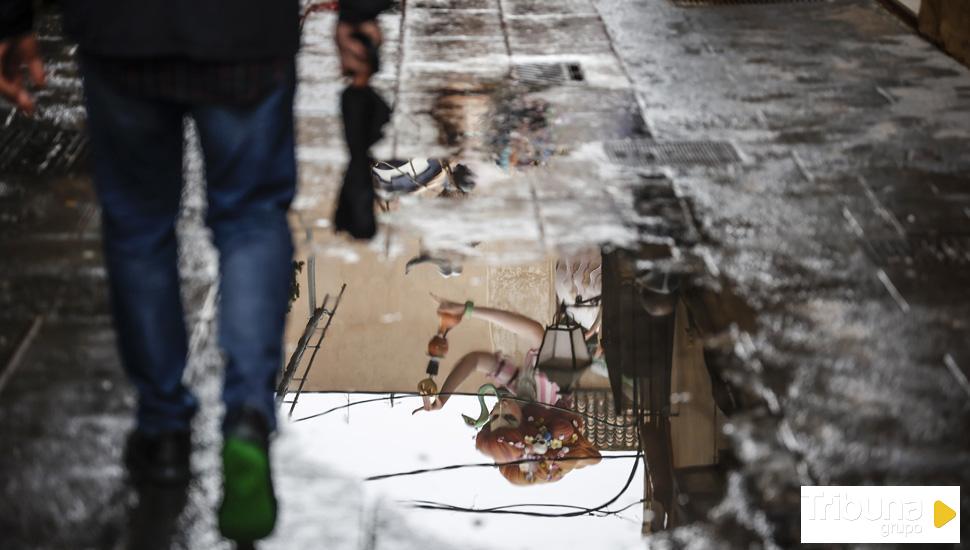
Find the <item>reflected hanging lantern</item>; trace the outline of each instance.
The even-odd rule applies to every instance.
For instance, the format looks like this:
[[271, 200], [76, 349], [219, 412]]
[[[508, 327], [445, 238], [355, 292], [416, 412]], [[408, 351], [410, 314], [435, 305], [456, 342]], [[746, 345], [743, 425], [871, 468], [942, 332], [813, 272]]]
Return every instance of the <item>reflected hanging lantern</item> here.
[[569, 390], [592, 363], [590, 353], [585, 341], [584, 329], [568, 313], [565, 302], [563, 301], [551, 325], [546, 327], [542, 343], [538, 353], [536, 368], [542, 372], [552, 381], [558, 384], [562, 390]]

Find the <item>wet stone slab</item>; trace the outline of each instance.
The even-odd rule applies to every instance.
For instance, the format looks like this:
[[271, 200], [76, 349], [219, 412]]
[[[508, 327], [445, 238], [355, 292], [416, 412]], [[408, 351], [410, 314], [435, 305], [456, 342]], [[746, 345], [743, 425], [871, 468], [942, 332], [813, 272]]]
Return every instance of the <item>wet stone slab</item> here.
[[99, 546], [105, 543], [99, 539], [105, 526], [101, 514], [113, 506], [123, 472], [119, 465], [121, 442], [131, 422], [127, 417], [132, 404], [132, 393], [123, 377], [113, 352], [114, 340], [110, 325], [92, 325], [87, 322], [62, 324], [54, 322], [46, 324], [37, 338], [44, 345], [31, 347], [21, 366], [4, 389], [4, 406], [0, 408], [3, 429], [0, 437], [11, 451], [4, 454], [3, 519], [6, 544], [13, 548], [44, 546], [65, 547], [69, 545]]
[[529, 17], [510, 17], [507, 22], [509, 42], [513, 52], [518, 55], [606, 54], [610, 53], [610, 42], [600, 19], [594, 15], [557, 15], [550, 17], [533, 18]]
[[504, 41], [498, 9], [488, 9], [480, 11], [462, 10], [457, 11], [413, 8], [409, 8], [407, 16], [409, 32], [420, 40], [419, 44], [449, 39], [490, 38], [501, 45]]

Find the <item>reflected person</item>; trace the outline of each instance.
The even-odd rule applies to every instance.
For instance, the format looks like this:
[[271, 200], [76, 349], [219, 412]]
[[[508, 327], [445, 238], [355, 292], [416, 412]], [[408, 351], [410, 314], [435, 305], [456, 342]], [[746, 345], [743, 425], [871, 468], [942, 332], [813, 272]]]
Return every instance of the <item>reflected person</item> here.
[[[504, 310], [476, 306], [470, 301], [463, 304], [439, 299], [438, 314], [460, 319], [480, 319], [507, 329], [521, 338], [530, 348], [523, 365], [518, 366], [503, 352], [473, 351], [462, 357], [447, 376], [438, 397], [413, 412], [441, 410], [452, 393], [475, 371], [483, 373], [492, 383], [485, 385], [479, 390], [481, 413], [477, 420], [466, 417], [466, 422], [479, 430], [476, 439], [476, 449], [499, 463], [526, 461], [519, 464], [503, 464], [498, 470], [511, 483], [521, 485], [555, 482], [572, 470], [599, 463], [601, 454], [584, 436], [582, 416], [557, 408], [567, 404], [559, 386], [535, 366], [544, 333], [543, 325], [527, 316]], [[484, 393], [493, 392], [499, 399], [489, 411], [484, 402]]]
[[[295, 0], [197, 0], [193, 2], [98, 0], [62, 0], [65, 27], [77, 42], [93, 158], [94, 182], [102, 212], [103, 239], [113, 312], [122, 362], [138, 393], [137, 424], [126, 445], [126, 465], [135, 483], [178, 484], [190, 477], [190, 426], [198, 402], [182, 381], [188, 348], [179, 277], [176, 232], [182, 189], [185, 118], [193, 118], [204, 156], [208, 201], [207, 218], [220, 258], [220, 344], [226, 356], [223, 468], [224, 494], [219, 513], [219, 527], [228, 538], [247, 542], [267, 536], [275, 525], [277, 505], [270, 474], [268, 445], [275, 426], [274, 381], [279, 370], [293, 250], [287, 216], [296, 185], [293, 101], [296, 84], [295, 57], [299, 44], [299, 3]], [[0, 0], [0, 94], [25, 113], [32, 113], [36, 106], [22, 76], [25, 69], [35, 87], [43, 85], [44, 71], [33, 27], [33, 0]], [[390, 4], [389, 0], [341, 0], [336, 36], [343, 72], [352, 76], [355, 87], [365, 85], [371, 74], [366, 49], [357, 32], [380, 44], [376, 15]]]

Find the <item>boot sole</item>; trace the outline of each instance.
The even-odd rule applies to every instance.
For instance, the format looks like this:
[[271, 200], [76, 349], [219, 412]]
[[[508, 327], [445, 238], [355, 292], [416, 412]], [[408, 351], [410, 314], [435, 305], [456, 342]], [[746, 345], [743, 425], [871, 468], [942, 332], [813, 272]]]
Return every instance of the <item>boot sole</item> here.
[[267, 452], [255, 443], [238, 438], [229, 437], [225, 442], [223, 450], [224, 496], [218, 515], [220, 532], [228, 539], [240, 542], [250, 542], [267, 537], [274, 530], [277, 513], [277, 503], [273, 488]]

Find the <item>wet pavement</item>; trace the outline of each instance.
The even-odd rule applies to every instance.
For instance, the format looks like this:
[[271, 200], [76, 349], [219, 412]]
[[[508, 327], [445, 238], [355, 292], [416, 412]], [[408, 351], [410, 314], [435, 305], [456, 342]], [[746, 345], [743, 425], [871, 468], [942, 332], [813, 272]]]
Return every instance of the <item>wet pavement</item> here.
[[[385, 139], [375, 149], [381, 230], [366, 246], [332, 234], [330, 222], [346, 156], [338, 113], [339, 74], [330, 34], [335, 16], [321, 11], [307, 19], [299, 65], [298, 115], [300, 190], [290, 219], [302, 267], [287, 329], [287, 358], [297, 352], [313, 308], [327, 307], [294, 371], [273, 456], [283, 512], [276, 532], [260, 548], [498, 548], [572, 543], [594, 548], [658, 547], [790, 547], [797, 543], [800, 484], [966, 485], [970, 480], [970, 292], [970, 74], [869, 0], [712, 6], [692, 2], [608, 0], [410, 0], [382, 17], [384, 69], [375, 84], [396, 110]], [[214, 338], [217, 261], [204, 226], [201, 165], [191, 129], [180, 232], [181, 270], [192, 338], [188, 378], [203, 404], [194, 435], [196, 479], [185, 494], [137, 495], [127, 488], [119, 461], [134, 397], [119, 368], [107, 309], [96, 208], [86, 170], [83, 113], [72, 47], [61, 39], [54, 17], [43, 18], [41, 36], [53, 70], [37, 121], [3, 114], [0, 160], [0, 423], [2, 487], [0, 530], [3, 548], [145, 548], [229, 548], [216, 531], [213, 507], [219, 499], [219, 354]], [[586, 330], [597, 361], [549, 408], [522, 421], [530, 430], [516, 453], [546, 458], [521, 468], [475, 449], [481, 433], [460, 420], [479, 413], [475, 396], [455, 396], [443, 411], [413, 413], [439, 318], [430, 295], [515, 311], [547, 326], [563, 299]], [[499, 326], [472, 318], [452, 330], [437, 384], [466, 352], [502, 353], [521, 368], [532, 344]], [[487, 378], [475, 372], [456, 389], [472, 395]]]
[[691, 201], [711, 264], [758, 313], [758, 331], [737, 341], [723, 368], [725, 377], [764, 399], [765, 408], [732, 418], [732, 438], [743, 466], [714, 517], [715, 530], [738, 523], [783, 547], [797, 540], [796, 502], [799, 484], [966, 484], [968, 459], [968, 388], [967, 291], [970, 159], [965, 148], [970, 118], [966, 69], [927, 45], [871, 2], [681, 9], [666, 3], [599, 2], [616, 47], [633, 77], [650, 131], [661, 140], [726, 140], [745, 158], [728, 170], [673, 172], [676, 185]]

